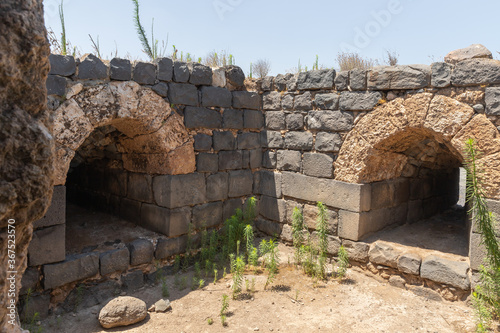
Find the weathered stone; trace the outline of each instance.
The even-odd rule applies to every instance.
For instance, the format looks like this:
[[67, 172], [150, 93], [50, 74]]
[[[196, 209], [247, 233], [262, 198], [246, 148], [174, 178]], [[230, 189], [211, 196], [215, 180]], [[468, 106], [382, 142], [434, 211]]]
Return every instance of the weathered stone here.
[[277, 167], [279, 170], [292, 171], [300, 172], [301, 168], [301, 155], [302, 155], [299, 151], [283, 150], [278, 150], [277, 155]]
[[286, 222], [286, 201], [282, 199], [278, 199], [262, 195], [259, 201], [259, 213], [266, 218], [275, 221], [282, 222]]
[[319, 153], [304, 153], [302, 167], [303, 165], [303, 170], [304, 174], [311, 176], [318, 177], [322, 177], [331, 178], [333, 174], [333, 158], [328, 155]]
[[130, 61], [126, 59], [114, 58], [110, 61], [110, 79], [114, 80], [127, 81], [131, 79], [132, 73], [132, 65]]
[[188, 66], [190, 72], [189, 83], [196, 85], [206, 85], [208, 86], [212, 84], [212, 72], [211, 68], [200, 63], [194, 62], [190, 62], [189, 61]]
[[216, 154], [205, 153], [201, 153], [197, 155], [197, 171], [200, 172], [217, 172], [218, 170], [218, 155]]
[[260, 217], [256, 219], [255, 224], [256, 228], [266, 234], [277, 238], [281, 236], [282, 230], [282, 224], [278, 222], [270, 221]]
[[367, 71], [363, 69], [358, 68], [351, 70], [349, 73], [349, 87], [353, 90], [366, 90], [366, 85], [367, 85], [366, 81]]
[[144, 275], [142, 271], [141, 270], [137, 270], [124, 275], [123, 274], [121, 279], [126, 290], [129, 292], [137, 290], [143, 287], [144, 285]]
[[323, 70], [317, 70], [299, 73], [297, 81], [297, 89], [300, 90], [325, 89], [330, 89], [334, 87], [335, 70], [331, 69], [325, 69]]
[[50, 95], [65, 96], [66, 94], [66, 79], [63, 77], [55, 75], [49, 75], [47, 78], [46, 82], [47, 94]]
[[310, 130], [333, 131], [348, 131], [352, 129], [354, 120], [352, 114], [347, 112], [335, 111], [310, 111], [307, 117], [307, 124]]
[[279, 131], [261, 131], [260, 135], [261, 137], [261, 143], [263, 147], [274, 148], [283, 148], [284, 146], [284, 139]]
[[[309, 229], [317, 230], [318, 214], [318, 207], [313, 205], [305, 204], [303, 210], [303, 217], [305, 226]], [[338, 217], [337, 211], [326, 208], [327, 229], [327, 233], [333, 235], [337, 235]]]
[[224, 222], [226, 220], [235, 214], [237, 208], [238, 209], [243, 209], [243, 205], [241, 197], [236, 199], [229, 199], [224, 201], [223, 212], [223, 218]]
[[152, 242], [146, 239], [137, 239], [128, 244], [128, 248], [130, 252], [130, 265], [134, 266], [142, 264], [150, 263], [153, 261], [154, 253], [154, 247]]
[[147, 312], [146, 303], [140, 299], [128, 296], [121, 296], [110, 301], [100, 310], [98, 319], [102, 327], [107, 328], [111, 328], [131, 325], [139, 322], [146, 318]]
[[444, 96], [436, 95], [432, 100], [425, 119], [424, 126], [425, 127], [443, 135], [445, 138], [450, 139], [472, 118], [474, 111], [471, 107], [455, 100]]
[[390, 277], [388, 281], [390, 285], [396, 287], [404, 289], [406, 289], [406, 280], [402, 278], [403, 277], [396, 275], [394, 275]]
[[75, 74], [76, 68], [75, 60], [73, 56], [54, 54], [50, 54], [49, 58], [50, 66], [50, 70], [49, 74], [54, 75], [59, 75], [68, 77]]
[[108, 76], [108, 69], [106, 65], [98, 58], [92, 54], [85, 54], [81, 59], [81, 61], [78, 67], [77, 77], [80, 79], [95, 79], [93, 80], [102, 79], [106, 79]]
[[315, 150], [322, 152], [338, 152], [342, 144], [342, 139], [339, 133], [318, 132], [316, 136], [315, 145]]
[[397, 268], [398, 261], [397, 261], [400, 255], [398, 251], [388, 244], [383, 242], [374, 242], [370, 247], [369, 254], [368, 252], [370, 262], [381, 265]]
[[225, 71], [224, 68], [215, 68], [213, 69], [212, 70], [212, 85], [218, 87], [225, 87], [227, 82], [226, 81]]
[[259, 148], [261, 147], [260, 140], [260, 135], [259, 133], [249, 132], [245, 132], [243, 133], [239, 133], [237, 138], [238, 142], [238, 149], [254, 149]]
[[420, 273], [420, 267], [422, 260], [420, 256], [416, 254], [412, 253], [406, 253], [404, 254], [403, 254], [398, 258], [397, 265], [398, 270], [404, 273], [412, 274], [415, 275], [419, 275]]
[[441, 88], [447, 87], [451, 85], [451, 75], [453, 68], [453, 66], [447, 63], [441, 62], [435, 62], [437, 63], [432, 63], [431, 68], [432, 73], [431, 74], [431, 86]]
[[288, 130], [302, 130], [304, 126], [304, 117], [300, 114], [295, 113], [291, 113], [286, 115], [286, 126]]
[[222, 117], [221, 113], [215, 110], [210, 109], [201, 107], [186, 107], [184, 113], [184, 118], [186, 127], [191, 128], [220, 128], [222, 125]]
[[285, 134], [285, 144], [286, 148], [291, 149], [307, 150], [311, 150], [313, 146], [313, 137], [312, 133], [308, 132], [290, 131]]
[[71, 282], [82, 280], [96, 275], [99, 271], [99, 254], [94, 252], [68, 257], [64, 262], [53, 264], [43, 265], [44, 285], [44, 289], [50, 289], [62, 286]]
[[154, 177], [153, 182], [153, 190], [156, 203], [161, 206], [169, 208], [174, 208], [198, 204], [204, 202], [206, 198], [206, 191], [205, 178], [203, 174], [189, 174], [187, 175], [179, 175], [173, 176], [167, 175]]
[[450, 52], [445, 56], [444, 60], [446, 63], [455, 64], [465, 60], [471, 59], [480, 58], [492, 59], [492, 53], [484, 46], [480, 44], [473, 44], [468, 47], [460, 49], [455, 50]]
[[245, 109], [260, 110], [261, 99], [258, 93], [254, 92], [244, 91], [232, 91], [233, 101], [233, 108]]
[[243, 71], [240, 67], [232, 65], [225, 67], [226, 80], [229, 88], [233, 90], [239, 88], [243, 87], [245, 78]]
[[128, 248], [123, 248], [119, 249], [113, 250], [100, 254], [100, 275], [106, 275], [118, 271], [124, 271], [128, 269], [130, 261], [130, 254]]
[[168, 258], [181, 253], [185, 251], [186, 245], [186, 237], [176, 237], [178, 238], [173, 238], [163, 239], [165, 238], [158, 239], [158, 241], [155, 252], [155, 259], [163, 259]]
[[[65, 97], [67, 98], [65, 99], [70, 99], [75, 96], [79, 94], [83, 89], [83, 87], [84, 87], [82, 83], [78, 83], [71, 85], [68, 89]], [[53, 107], [54, 111], [60, 104], [58, 106], [54, 105], [54, 109]], [[47, 103], [50, 103], [51, 97], [50, 95], [49, 97], [49, 102]]]
[[338, 108], [339, 100], [339, 95], [338, 95], [334, 93], [323, 93], [321, 94], [316, 94], [315, 97], [314, 102], [315, 106], [319, 109], [326, 110], [334, 110]]
[[159, 82], [159, 83], [154, 85], [152, 88], [152, 90], [162, 97], [167, 97], [168, 95], [168, 86], [167, 84], [163, 82]]
[[349, 76], [349, 71], [341, 71], [336, 73], [336, 76], [334, 81], [336, 90], [340, 91], [344, 90], [347, 90], [348, 86]]
[[169, 89], [168, 90], [168, 98], [171, 103], [175, 104], [179, 104], [193, 106], [198, 106], [198, 91], [196, 86], [190, 84], [186, 84], [170, 82], [168, 85]]
[[423, 278], [438, 282], [443, 283], [465, 290], [470, 290], [470, 281], [468, 275], [469, 265], [465, 262], [461, 262], [453, 261], [435, 256], [436, 255], [431, 255], [423, 259], [420, 271], [420, 276]]
[[239, 197], [252, 194], [253, 176], [251, 170], [239, 170], [235, 171], [229, 171], [229, 186], [228, 197]]
[[292, 243], [293, 241], [293, 232], [292, 227], [288, 224], [284, 224], [282, 227], [282, 231], [280, 236], [281, 240], [283, 240], [286, 242]]
[[263, 109], [266, 110], [273, 111], [282, 109], [281, 108], [281, 94], [277, 92], [273, 91], [274, 92], [268, 92], [263, 94], [262, 97]]
[[254, 149], [249, 151], [250, 155], [249, 157], [250, 167], [251, 169], [260, 168], [262, 165], [262, 150], [260, 149]]
[[451, 142], [454, 147], [459, 151], [465, 146], [465, 141], [471, 138], [475, 140], [475, 145], [478, 152], [483, 156], [494, 154], [500, 151], [500, 134], [498, 130], [484, 114], [476, 115], [464, 126], [461, 129], [453, 138]]
[[180, 83], [184, 83], [188, 82], [190, 73], [187, 64], [184, 62], [178, 61], [174, 61], [173, 66], [173, 80], [176, 82]]
[[285, 74], [279, 74], [274, 78], [274, 82], [275, 86], [278, 91], [283, 91], [287, 90], [287, 85], [289, 82], [294, 76], [293, 74], [289, 73]]
[[214, 131], [213, 134], [213, 142], [214, 150], [218, 151], [225, 150], [232, 150], [236, 149], [236, 139], [231, 131]]
[[165, 312], [172, 309], [171, 305], [169, 300], [160, 299], [154, 304], [155, 310], [155, 312]]
[[372, 68], [368, 71], [367, 88], [370, 90], [381, 90], [404, 89], [418, 89], [427, 87], [430, 83], [430, 73], [431, 71], [430, 66], [424, 65], [410, 65], [408, 66], [381, 66]]
[[264, 121], [264, 117], [261, 111], [253, 110], [244, 110], [244, 128], [247, 129], [260, 129], [263, 127]]
[[312, 98], [311, 93], [308, 91], [302, 94], [298, 95], [295, 96], [294, 107], [295, 110], [311, 110], [312, 108]]
[[261, 170], [255, 173], [254, 192], [268, 196], [276, 198], [281, 198], [282, 194], [281, 189], [281, 174], [266, 170]]
[[157, 79], [161, 81], [172, 81], [174, 69], [173, 68], [173, 64], [174, 66], [172, 59], [168, 58], [158, 58], [157, 60], [156, 58], [157, 70]]
[[156, 76], [156, 67], [154, 64], [150, 63], [140, 62], [136, 62], [138, 63], [135, 63], [132, 76], [134, 81], [140, 84], [151, 85], [155, 84]]
[[57, 225], [37, 230], [33, 232], [33, 236], [28, 248], [29, 266], [35, 266], [62, 261], [65, 259], [65, 225]]
[[194, 149], [197, 151], [209, 151], [212, 147], [212, 137], [209, 135], [199, 133], [194, 136], [195, 143], [194, 144]]
[[150, 175], [134, 173], [129, 173], [128, 178], [128, 198], [134, 200], [151, 203], [153, 202], [153, 195], [151, 190], [152, 186], [152, 178]]
[[213, 201], [224, 200], [228, 198], [229, 174], [221, 172], [211, 175], [207, 179], [207, 201]]
[[476, 104], [472, 106], [475, 112], [476, 113], [483, 114], [485, 113], [485, 109], [484, 105], [480, 104]]
[[242, 166], [242, 152], [240, 151], [220, 151], [219, 154], [219, 170], [225, 170], [240, 169]]
[[351, 260], [359, 262], [367, 262], [369, 257], [368, 254], [369, 250], [369, 246], [367, 243], [359, 242], [355, 242], [348, 240], [344, 240], [343, 239], [342, 244], [347, 252], [349, 260]]
[[500, 88], [496, 87], [486, 87], [485, 92], [486, 114], [491, 115], [496, 115], [494, 116], [500, 115]]
[[265, 113], [265, 124], [267, 129], [276, 130], [280, 130], [285, 129], [285, 113], [280, 111], [269, 111]]
[[294, 95], [292, 94], [285, 94], [282, 98], [282, 106], [283, 110], [287, 110], [288, 111], [293, 110], [294, 104]]
[[274, 77], [270, 76], [265, 76], [267, 77], [262, 78], [261, 85], [262, 90], [265, 91], [269, 91], [274, 89]]
[[223, 204], [220, 200], [216, 202], [208, 203], [201, 205], [195, 206], [193, 209], [193, 218], [192, 222], [197, 229], [204, 227], [211, 227], [216, 226], [222, 223], [222, 214]]
[[38, 220], [33, 223], [33, 229], [37, 229], [50, 226], [64, 224], [66, 220], [66, 186], [54, 186], [53, 193], [50, 205], [43, 218]]
[[265, 168], [271, 169], [275, 169], [277, 166], [277, 156], [276, 152], [270, 151], [265, 151], [264, 153], [263, 151], [262, 166]]
[[496, 84], [500, 83], [500, 61], [491, 59], [472, 59], [468, 60], [465, 60], [458, 63], [452, 73], [451, 82], [453, 86], [470, 86], [486, 84]]
[[382, 97], [381, 93], [377, 92], [355, 92], [347, 91], [341, 93], [339, 106], [340, 110], [347, 111], [369, 111], [373, 109], [377, 104]]
[[223, 114], [223, 128], [238, 129], [242, 129], [244, 124], [243, 120], [243, 116], [244, 112], [241, 110], [229, 109], [224, 109]]

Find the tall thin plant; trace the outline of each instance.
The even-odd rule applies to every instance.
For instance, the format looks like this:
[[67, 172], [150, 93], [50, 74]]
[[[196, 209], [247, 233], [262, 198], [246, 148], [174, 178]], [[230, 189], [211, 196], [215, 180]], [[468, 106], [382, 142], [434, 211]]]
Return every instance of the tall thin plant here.
[[63, 0], [61, 0], [61, 4], [59, 6], [59, 14], [61, 25], [62, 32], [61, 35], [61, 54], [63, 55], [67, 55], [67, 43], [65, 25], [64, 15], [63, 6]]

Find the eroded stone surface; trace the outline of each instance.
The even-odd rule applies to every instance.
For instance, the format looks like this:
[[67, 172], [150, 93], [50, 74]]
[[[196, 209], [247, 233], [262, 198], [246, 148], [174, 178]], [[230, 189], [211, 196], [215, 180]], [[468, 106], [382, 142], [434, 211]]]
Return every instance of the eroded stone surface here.
[[147, 315], [146, 303], [140, 299], [128, 296], [122, 296], [114, 299], [107, 303], [101, 310], [98, 318], [101, 325], [105, 328], [110, 328], [130, 325], [142, 321]]
[[486, 47], [481, 44], [473, 44], [465, 48], [455, 50], [450, 52], [446, 55], [444, 59], [446, 63], [455, 64], [461, 61], [469, 59], [477, 58], [481, 58], [492, 59], [492, 53]]

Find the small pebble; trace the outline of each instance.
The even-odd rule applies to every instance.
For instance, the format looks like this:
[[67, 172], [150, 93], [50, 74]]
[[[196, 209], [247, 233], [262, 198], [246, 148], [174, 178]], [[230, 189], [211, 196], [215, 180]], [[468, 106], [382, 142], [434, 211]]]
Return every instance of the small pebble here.
[[259, 329], [260, 328], [256, 327], [255, 326], [254, 331], [259, 331]]

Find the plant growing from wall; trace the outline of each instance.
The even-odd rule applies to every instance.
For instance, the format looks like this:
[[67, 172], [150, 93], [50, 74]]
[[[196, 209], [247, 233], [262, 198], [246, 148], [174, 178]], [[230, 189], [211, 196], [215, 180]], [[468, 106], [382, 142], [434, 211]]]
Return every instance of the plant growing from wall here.
[[495, 218], [488, 208], [483, 190], [482, 190], [480, 178], [481, 171], [477, 164], [479, 156], [473, 139], [467, 139], [465, 145], [465, 167], [467, 171], [467, 190], [466, 188], [467, 199], [471, 206], [469, 213], [473, 218], [473, 223], [475, 223], [481, 235], [481, 243], [486, 249], [487, 255], [485, 259], [485, 265], [482, 265], [480, 271], [480, 282], [473, 293], [473, 302], [475, 307], [476, 313], [477, 324], [476, 328], [478, 332], [486, 332], [490, 328], [492, 318], [500, 318], [500, 245], [495, 235]]

